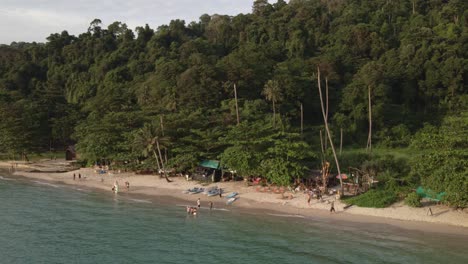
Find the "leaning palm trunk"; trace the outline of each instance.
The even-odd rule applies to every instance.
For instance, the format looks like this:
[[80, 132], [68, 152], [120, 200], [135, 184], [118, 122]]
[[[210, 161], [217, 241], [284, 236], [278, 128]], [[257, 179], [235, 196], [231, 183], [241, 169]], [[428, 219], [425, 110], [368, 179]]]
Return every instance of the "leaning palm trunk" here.
[[340, 168], [336, 153], [332, 139], [330, 133], [329, 126], [328, 128], [327, 115], [326, 117], [323, 101], [322, 91], [321, 88], [320, 69], [321, 68], [317, 67], [318, 73], [318, 86], [320, 98], [322, 112], [325, 123], [325, 127], [332, 150], [336, 164], [338, 172], [340, 183], [340, 193], [343, 194], [343, 185]]
[[163, 172], [164, 174], [164, 176], [167, 182], [173, 182], [168, 178], [167, 173], [165, 169], [164, 164], [162, 157], [160, 148], [159, 143], [159, 142], [160, 141], [156, 140], [157, 147], [161, 163]]
[[156, 160], [157, 165], [158, 169], [158, 171], [161, 171], [161, 166], [160, 168], [159, 160], [157, 154], [154, 149], [152, 151]]

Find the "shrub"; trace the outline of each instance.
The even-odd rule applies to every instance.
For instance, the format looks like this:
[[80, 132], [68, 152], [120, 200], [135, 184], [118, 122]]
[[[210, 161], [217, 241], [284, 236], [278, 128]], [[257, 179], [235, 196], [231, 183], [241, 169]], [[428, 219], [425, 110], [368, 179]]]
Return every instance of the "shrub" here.
[[468, 113], [464, 113], [460, 115], [449, 116], [444, 119], [442, 124], [439, 129], [430, 126], [426, 126], [417, 133], [413, 142], [412, 147], [422, 148], [425, 154], [416, 156], [412, 159], [411, 176], [420, 178], [422, 186], [432, 190], [436, 193], [445, 192], [446, 194], [442, 202], [448, 205], [456, 207], [468, 207], [468, 154], [466, 150], [468, 147]]
[[421, 204], [420, 199], [421, 199], [417, 193], [413, 192], [410, 192], [405, 199], [404, 203], [409, 206], [412, 207], [421, 207]]
[[384, 208], [388, 206], [397, 201], [397, 194], [391, 191], [387, 190], [374, 189], [376, 190], [371, 190], [365, 193], [355, 197], [342, 199], [345, 203], [350, 204], [356, 205], [362, 207]]

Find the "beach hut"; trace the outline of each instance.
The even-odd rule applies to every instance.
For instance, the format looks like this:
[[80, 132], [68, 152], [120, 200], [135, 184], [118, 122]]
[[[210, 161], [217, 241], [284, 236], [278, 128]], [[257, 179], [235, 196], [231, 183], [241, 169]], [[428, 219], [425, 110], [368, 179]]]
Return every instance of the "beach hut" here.
[[209, 181], [216, 182], [220, 181], [222, 173], [220, 163], [218, 160], [203, 160], [203, 161], [199, 163], [196, 172], [193, 176], [194, 181], [195, 180], [204, 181]]
[[65, 156], [66, 160], [72, 160], [76, 159], [76, 153], [75, 146], [73, 145], [71, 145], [67, 147], [65, 151]]

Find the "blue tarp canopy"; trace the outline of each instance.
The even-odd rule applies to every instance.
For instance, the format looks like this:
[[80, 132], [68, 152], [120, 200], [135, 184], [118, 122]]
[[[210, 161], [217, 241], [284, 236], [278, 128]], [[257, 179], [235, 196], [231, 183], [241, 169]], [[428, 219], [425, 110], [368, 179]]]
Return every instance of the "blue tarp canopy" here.
[[198, 166], [202, 167], [216, 169], [220, 169], [220, 162], [216, 160], [204, 160], [198, 164], [200, 165]]

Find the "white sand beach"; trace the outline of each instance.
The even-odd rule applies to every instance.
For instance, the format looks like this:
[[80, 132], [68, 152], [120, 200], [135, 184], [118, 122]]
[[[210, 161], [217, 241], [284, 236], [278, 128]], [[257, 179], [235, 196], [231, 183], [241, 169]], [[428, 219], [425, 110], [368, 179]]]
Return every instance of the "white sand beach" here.
[[[428, 207], [412, 208], [405, 205], [401, 202], [386, 208], [365, 208], [354, 206], [344, 209], [345, 204], [335, 199], [335, 196], [324, 196], [323, 202], [312, 199], [309, 206], [307, 202], [307, 195], [301, 192], [286, 192], [285, 196], [292, 195], [293, 199], [283, 198], [281, 194], [266, 192], [259, 192], [258, 186], [249, 186], [244, 182], [218, 182], [203, 186], [195, 181], [188, 181], [183, 177], [171, 177], [172, 182], [170, 183], [156, 175], [137, 175], [132, 172], [121, 172], [111, 171], [105, 174], [98, 174], [93, 168], [82, 168], [78, 170], [63, 172], [56, 172], [65, 169], [68, 163], [64, 161], [54, 161], [38, 163], [13, 165], [15, 171], [12, 175], [21, 176], [38, 180], [60, 182], [66, 184], [99, 189], [114, 195], [111, 190], [116, 180], [119, 185], [119, 193], [159, 196], [168, 196], [187, 201], [187, 204], [195, 203], [197, 199], [201, 198], [202, 206], [208, 206], [208, 202], [212, 201], [216, 207], [228, 207], [261, 210], [270, 210], [288, 214], [323, 217], [336, 220], [353, 221], [368, 223], [383, 223], [395, 225], [403, 228], [416, 229], [448, 233], [461, 233], [468, 234], [468, 210], [457, 210], [441, 205], [431, 205], [432, 215], [428, 215]], [[223, 189], [224, 193], [238, 192], [239, 199], [233, 205], [225, 205], [227, 199], [218, 197], [208, 197], [202, 194], [184, 194], [183, 191], [197, 186], [202, 187], [218, 186]], [[0, 162], [0, 167], [11, 169], [13, 164], [9, 162]], [[329, 213], [330, 201], [334, 201], [336, 213]], [[130, 186], [129, 191], [125, 186], [125, 182], [129, 182]], [[76, 177], [74, 181], [73, 177], [74, 173]], [[82, 178], [78, 178], [79, 173]]]

